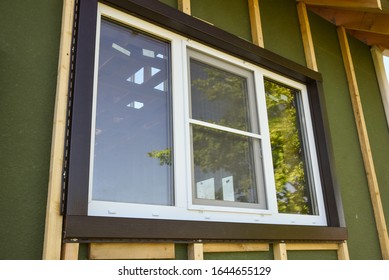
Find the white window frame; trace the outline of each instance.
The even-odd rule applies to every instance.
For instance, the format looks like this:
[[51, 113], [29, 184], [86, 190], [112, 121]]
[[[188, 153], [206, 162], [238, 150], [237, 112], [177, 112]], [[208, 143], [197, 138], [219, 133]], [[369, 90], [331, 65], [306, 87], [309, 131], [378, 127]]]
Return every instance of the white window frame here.
[[[305, 85], [261, 68], [256, 65], [219, 51], [130, 15], [100, 3], [98, 9], [96, 38], [95, 69], [98, 69], [101, 18], [105, 17], [145, 32], [167, 41], [171, 44], [172, 91], [174, 155], [174, 206], [151, 205], [98, 201], [93, 201], [91, 197], [93, 183], [90, 179], [88, 206], [88, 216], [112, 217], [181, 220], [270, 224], [287, 224], [327, 226], [326, 215], [318, 165], [308, 100], [308, 93]], [[187, 51], [188, 47], [198, 51], [248, 70], [254, 73], [254, 83], [257, 102], [261, 140], [267, 209], [243, 208], [192, 204], [192, 170], [190, 130], [188, 68]], [[318, 215], [278, 214], [272, 159], [264, 87], [264, 78], [268, 78], [299, 90], [302, 96], [303, 110], [307, 121], [305, 125], [307, 130], [309, 151], [313, 173], [315, 190], [319, 213]], [[94, 91], [91, 136], [91, 155], [93, 155], [97, 85], [98, 74], [95, 70], [94, 77]], [[91, 156], [90, 175], [93, 171], [93, 157]]]

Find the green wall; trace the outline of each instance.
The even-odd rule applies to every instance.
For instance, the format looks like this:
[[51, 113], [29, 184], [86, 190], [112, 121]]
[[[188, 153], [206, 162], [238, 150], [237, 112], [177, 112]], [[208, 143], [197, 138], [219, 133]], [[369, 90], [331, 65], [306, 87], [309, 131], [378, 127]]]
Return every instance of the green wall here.
[[270, 1], [266, 0], [259, 0], [259, 4], [261, 15], [264, 43], [265, 48], [293, 61], [302, 65], [306, 65], [304, 51], [301, 36], [296, 6], [296, 1], [292, 0], [274, 0]]
[[[350, 259], [377, 259], [381, 257], [367, 183], [358, 137], [349, 91], [337, 34], [336, 27], [310, 12], [309, 16], [319, 71], [323, 74], [325, 98], [333, 148], [336, 178], [342, 197], [346, 222], [349, 232], [349, 244]], [[359, 56], [352, 56], [356, 66], [363, 63], [362, 59], [372, 60], [367, 46]], [[363, 81], [357, 81], [362, 85], [366, 83], [371, 89], [372, 96], [378, 94], [376, 78]], [[360, 48], [363, 44], [358, 41], [351, 40], [353, 47]], [[374, 70], [370, 69], [370, 75], [374, 75]], [[368, 103], [363, 106], [369, 109]], [[377, 110], [373, 106], [370, 110]]]
[[1, 215], [0, 232], [0, 259], [42, 259], [45, 211], [48, 181], [52, 124], [55, 94], [62, 4], [62, 0], [14, 0], [12, 1], [0, 1], [0, 129], [0, 211]]
[[[0, 153], [0, 211], [1, 215], [0, 232], [0, 259], [40, 259], [42, 255], [45, 213], [49, 168], [52, 124], [55, 96], [62, 0], [15, 0], [0, 2], [0, 64]], [[336, 179], [342, 196], [346, 222], [349, 230], [349, 250], [351, 259], [381, 259], [380, 251], [361, 153], [342, 59], [335, 26], [313, 14], [309, 14], [318, 66], [324, 80], [325, 99], [333, 151]], [[349, 37], [374, 159], [387, 221], [389, 217], [389, 173], [387, 161], [389, 157], [389, 135], [369, 48], [359, 41]], [[295, 0], [259, 0], [261, 11], [265, 48], [303, 65], [305, 61], [298, 20]], [[235, 0], [192, 0], [192, 14], [246, 40], [251, 40], [247, 1]], [[254, 253], [205, 254], [205, 259], [273, 259], [273, 253], [272, 249], [268, 252]], [[289, 259], [336, 259], [335, 252], [288, 252]], [[186, 244], [176, 246], [176, 259], [185, 259], [187, 255]], [[80, 259], [87, 258], [87, 246], [81, 245]], [[173, 7], [177, 7], [177, 0], [160, 0]]]
[[379, 87], [378, 85], [373, 62], [371, 58], [369, 47], [363, 44], [359, 41], [349, 36], [350, 47], [354, 61], [354, 65], [356, 73], [367, 128], [378, 182], [380, 189], [381, 197], [385, 214], [386, 224], [389, 225], [389, 165], [388, 161], [389, 157], [389, 130], [387, 125], [385, 113]]

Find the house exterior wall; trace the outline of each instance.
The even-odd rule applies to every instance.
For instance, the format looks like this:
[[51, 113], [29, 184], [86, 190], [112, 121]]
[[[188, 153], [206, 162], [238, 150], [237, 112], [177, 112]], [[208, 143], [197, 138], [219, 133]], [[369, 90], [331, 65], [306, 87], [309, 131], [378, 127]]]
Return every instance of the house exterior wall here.
[[45, 215], [50, 159], [51, 139], [55, 95], [61, 21], [62, 1], [57, 0], [0, 1], [0, 108], [0, 217], [0, 259], [42, 259], [42, 246], [44, 235]]
[[[51, 138], [57, 77], [57, 70], [61, 22], [62, 0], [20, 1], [1, 1], [0, 6], [0, 25], [2, 30], [0, 34], [0, 175], [0, 259], [40, 259], [42, 255], [48, 180], [49, 174]], [[336, 180], [342, 197], [346, 223], [349, 231], [348, 245], [351, 259], [381, 259], [381, 253], [358, 138], [343, 62], [335, 26], [313, 14], [309, 14], [319, 71], [323, 76], [326, 107], [333, 151], [332, 155]], [[387, 162], [389, 155], [389, 135], [369, 47], [361, 42], [349, 37], [377, 174], [387, 221], [389, 216], [389, 168]], [[306, 65], [295, 0], [259, 0], [265, 48], [297, 63]], [[192, 0], [191, 8], [193, 15], [246, 40], [251, 41], [248, 7], [247, 0]], [[205, 259], [273, 259], [273, 251], [268, 252], [244, 253], [205, 253]], [[336, 253], [329, 251], [311, 252], [288, 252], [288, 259], [336, 259]], [[187, 258], [187, 248], [184, 243], [176, 246], [176, 259]], [[87, 245], [81, 245], [80, 250], [80, 259], [87, 258]], [[176, 0], [160, 0], [176, 9]]]

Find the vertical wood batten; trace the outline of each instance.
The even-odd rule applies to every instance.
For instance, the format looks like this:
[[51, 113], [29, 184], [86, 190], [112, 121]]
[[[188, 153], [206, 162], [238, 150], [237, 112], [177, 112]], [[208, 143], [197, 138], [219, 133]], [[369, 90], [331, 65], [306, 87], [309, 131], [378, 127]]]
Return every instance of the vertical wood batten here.
[[252, 39], [253, 43], [263, 48], [264, 48], [264, 44], [262, 28], [261, 22], [259, 5], [258, 0], [248, 0], [249, 13], [250, 17], [250, 22]]
[[312, 36], [309, 21], [306, 6], [307, 5], [303, 2], [298, 2], [297, 4], [297, 8], [301, 31], [303, 44], [307, 67], [315, 71], [318, 71], [318, 68], [315, 53]]
[[75, 0], [63, 0], [63, 7], [61, 33], [57, 80], [57, 84], [53, 127], [51, 153], [49, 181], [48, 186], [48, 194], [46, 210], [45, 232], [44, 236], [43, 253], [42, 258], [46, 260], [57, 260], [61, 258], [62, 234], [62, 217], [60, 213], [62, 175], [64, 143], [66, 127], [66, 119], [67, 103], [70, 66], [70, 59], [74, 12]]
[[287, 260], [287, 253], [286, 244], [284, 243], [274, 243], [273, 246], [274, 259], [277, 260]]
[[189, 0], [178, 0], [178, 9], [183, 12], [189, 15], [191, 15], [191, 4], [190, 6], [191, 1]]
[[204, 258], [204, 248], [202, 243], [194, 243], [192, 244], [188, 244], [188, 260], [203, 260]]
[[348, 260], [350, 259], [348, 249], [347, 242], [345, 241], [341, 243], [340, 243], [337, 251], [337, 255], [339, 260]]
[[[306, 61], [307, 67], [315, 71], [318, 71], [318, 67], [316, 57], [314, 45], [307, 10], [306, 5], [304, 1], [299, 1], [297, 4], [297, 9], [300, 26]], [[338, 255], [338, 259], [349, 259], [348, 249], [346, 240], [339, 245], [337, 251]]]
[[361, 101], [356, 77], [346, 31], [344, 27], [340, 26], [337, 30], [342, 54], [347, 77], [352, 105], [354, 113], [363, 160], [370, 194], [373, 208], [378, 235], [383, 259], [389, 259], [389, 241], [385, 218], [377, 179], [367, 130]]
[[64, 260], [78, 260], [79, 247], [79, 243], [64, 243], [62, 247], [62, 252], [61, 259]]

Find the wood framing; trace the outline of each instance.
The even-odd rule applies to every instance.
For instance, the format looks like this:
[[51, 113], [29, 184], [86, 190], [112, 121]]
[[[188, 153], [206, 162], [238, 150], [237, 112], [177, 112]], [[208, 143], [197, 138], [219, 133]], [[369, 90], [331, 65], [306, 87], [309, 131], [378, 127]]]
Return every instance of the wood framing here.
[[269, 251], [269, 244], [265, 243], [205, 243], [203, 246], [203, 250], [205, 253], [224, 252], [254, 252], [265, 251]]
[[326, 250], [338, 250], [339, 245], [337, 244], [339, 243], [288, 243], [290, 244], [286, 244], [286, 250], [295, 251], [301, 251], [299, 250], [307, 251]]
[[389, 242], [388, 235], [380, 193], [370, 145], [361, 101], [356, 77], [346, 31], [344, 27], [338, 27], [338, 35], [346, 72], [352, 104], [353, 109], [358, 132], [358, 135], [364, 164], [372, 203], [379, 240], [381, 248], [382, 257], [385, 259], [389, 259]]
[[348, 250], [348, 246], [346, 241], [340, 243], [338, 248], [337, 250], [338, 260], [348, 260], [350, 259]]
[[286, 244], [284, 243], [275, 243], [274, 245], [273, 243], [273, 247], [274, 259], [277, 260], [287, 260], [287, 255]]
[[188, 260], [203, 260], [204, 258], [203, 253], [204, 255], [204, 248], [202, 243], [194, 243], [188, 245]]
[[300, 2], [304, 2], [308, 5], [326, 6], [342, 8], [366, 9], [376, 9], [380, 10], [382, 9], [381, 2], [380, 0], [296, 0]]
[[318, 67], [317, 65], [313, 42], [312, 37], [309, 21], [307, 12], [306, 5], [304, 2], [300, 2], [297, 4], [297, 8], [301, 31], [303, 44], [307, 67], [313, 70], [318, 71]]
[[90, 246], [89, 258], [94, 260], [103, 259], [109, 260], [130, 259], [175, 259], [175, 251], [173, 243], [91, 243]]
[[382, 98], [382, 100], [386, 116], [388, 126], [389, 128], [389, 86], [388, 79], [386, 75], [385, 69], [383, 61], [383, 56], [382, 52], [377, 46], [373, 46], [371, 49], [373, 60], [375, 67], [378, 81]]
[[191, 0], [178, 0], [178, 9], [183, 12], [189, 15], [191, 15]]
[[79, 250], [79, 243], [65, 243], [64, 245], [63, 243], [62, 250], [61, 259], [64, 260], [78, 260]]
[[62, 217], [60, 214], [62, 174], [64, 152], [64, 143], [66, 127], [67, 103], [70, 66], [70, 59], [72, 36], [74, 12], [74, 0], [63, 0], [63, 6], [59, 61], [58, 66], [57, 83], [55, 107], [53, 124], [52, 141], [48, 193], [46, 212], [45, 230], [43, 250], [43, 259], [57, 260], [61, 258]]
[[260, 11], [259, 7], [258, 0], [248, 0], [249, 11], [250, 19], [251, 31], [252, 39], [253, 43], [263, 48], [264, 46], [262, 27], [260, 15]]

